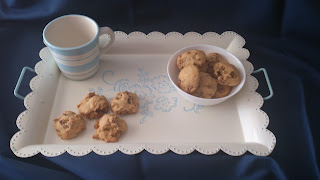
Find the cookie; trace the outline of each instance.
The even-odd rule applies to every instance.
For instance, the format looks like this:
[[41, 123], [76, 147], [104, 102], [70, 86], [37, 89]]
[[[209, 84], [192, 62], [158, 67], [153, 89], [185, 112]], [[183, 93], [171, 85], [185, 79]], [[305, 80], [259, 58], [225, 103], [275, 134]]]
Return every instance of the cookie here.
[[95, 134], [93, 135], [93, 139], [103, 140], [104, 141], [107, 143], [112, 142], [116, 142], [119, 140], [120, 136], [124, 134], [127, 130], [127, 125], [125, 121], [117, 116], [116, 114], [106, 114], [98, 120], [96, 122], [94, 126], [94, 127], [96, 130]]
[[214, 64], [219, 61], [218, 58], [218, 56], [221, 56], [217, 53], [208, 53], [207, 56], [207, 60], [209, 65], [213, 67]]
[[207, 73], [201, 72], [200, 73], [200, 81], [198, 89], [191, 95], [193, 95], [198, 97], [211, 99], [215, 95], [217, 88], [217, 83], [215, 79], [211, 77], [211, 75]]
[[200, 74], [199, 70], [196, 66], [192, 65], [186, 67], [181, 70], [178, 76], [178, 87], [182, 89], [184, 91], [190, 94], [191, 94], [196, 91], [196, 90], [199, 86], [200, 78]]
[[94, 93], [89, 93], [80, 103], [77, 107], [78, 107], [79, 113], [83, 116], [88, 119], [94, 119], [102, 117], [104, 114], [108, 112], [109, 108], [108, 102], [104, 95], [97, 95], [93, 92]]
[[208, 53], [207, 56], [207, 65], [208, 63], [207, 73], [208, 73], [212, 76], [214, 76], [214, 72], [213, 67], [215, 63], [220, 62], [228, 63], [228, 61], [222, 56], [218, 53]]
[[56, 119], [54, 119], [54, 126], [58, 135], [59, 135], [61, 139], [71, 139], [77, 136], [78, 132], [79, 133], [86, 128], [84, 119], [79, 115], [71, 111], [64, 111], [63, 114]]
[[215, 63], [219, 62], [228, 63], [228, 62], [223, 56], [218, 53], [208, 53], [207, 56], [207, 60], [209, 64], [209, 65], [213, 66]]
[[220, 62], [218, 62], [214, 64], [214, 75], [217, 79], [217, 83], [222, 84], [220, 85], [234, 86], [238, 85], [241, 81], [240, 73], [236, 67], [234, 65]]
[[232, 88], [231, 86], [227, 86], [219, 84], [217, 86], [217, 90], [214, 96], [214, 98], [221, 98], [226, 96], [230, 93]]
[[206, 62], [204, 64], [199, 67], [199, 71], [202, 72], [207, 72], [209, 66], [208, 65], [207, 59]]
[[204, 70], [206, 70], [206, 67], [202, 67], [205, 66], [207, 57], [206, 58], [206, 54], [203, 51], [199, 50], [190, 50], [186, 52], [185, 52], [178, 56], [177, 61], [177, 65], [179, 69], [180, 70], [181, 70], [186, 67], [190, 65], [193, 65], [201, 69], [201, 71]]
[[131, 92], [126, 91], [124, 92], [120, 92], [111, 100], [110, 104], [112, 111], [116, 114], [124, 115], [127, 114], [133, 114], [137, 112], [139, 104], [138, 97], [135, 93], [131, 93]]

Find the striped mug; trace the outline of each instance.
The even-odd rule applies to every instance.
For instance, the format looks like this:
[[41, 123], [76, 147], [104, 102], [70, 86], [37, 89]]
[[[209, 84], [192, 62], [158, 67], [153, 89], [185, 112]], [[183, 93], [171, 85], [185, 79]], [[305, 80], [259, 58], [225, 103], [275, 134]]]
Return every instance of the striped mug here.
[[[44, 43], [50, 50], [61, 72], [68, 78], [72, 80], [85, 80], [95, 75], [99, 68], [99, 58], [112, 44], [115, 38], [114, 33], [109, 27], [100, 28], [94, 20], [88, 17], [81, 15], [66, 15], [55, 19], [46, 25], [43, 32], [43, 39]], [[111, 39], [107, 42], [99, 42], [98, 38], [107, 33]], [[104, 44], [104, 46], [100, 48], [99, 44]], [[102, 37], [100, 41], [102, 41]]]

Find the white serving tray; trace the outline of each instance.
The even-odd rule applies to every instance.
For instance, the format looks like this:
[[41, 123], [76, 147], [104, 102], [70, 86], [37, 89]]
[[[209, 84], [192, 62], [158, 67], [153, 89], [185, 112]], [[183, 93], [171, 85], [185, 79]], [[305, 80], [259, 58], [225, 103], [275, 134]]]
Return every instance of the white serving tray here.
[[[93, 151], [100, 155], [109, 155], [119, 150], [126, 154], [136, 154], [144, 150], [154, 154], [162, 154], [170, 150], [178, 154], [188, 154], [196, 150], [203, 154], [209, 155], [214, 154], [221, 150], [230, 155], [235, 156], [241, 155], [248, 151], [255, 155], [266, 156], [270, 154], [275, 147], [276, 138], [267, 128], [269, 121], [268, 115], [259, 108], [263, 105], [263, 98], [256, 91], [259, 82], [252, 76], [253, 66], [247, 59], [249, 55], [249, 50], [243, 48], [245, 41], [242, 37], [233, 32], [226, 32], [220, 35], [210, 32], [202, 35], [192, 32], [182, 35], [176, 32], [172, 32], [165, 35], [159, 32], [153, 32], [146, 35], [140, 32], [134, 32], [127, 35], [117, 30], [115, 42], [108, 52], [101, 59], [101, 64], [98, 72], [93, 78], [83, 81], [71, 81], [63, 76], [56, 65], [48, 49], [44, 47], [40, 52], [41, 61], [36, 64], [35, 68], [37, 75], [30, 81], [31, 93], [26, 96], [24, 103], [27, 110], [20, 114], [16, 122], [20, 130], [11, 139], [10, 146], [15, 155], [19, 157], [29, 157], [39, 153], [51, 157], [60, 155], [65, 152], [75, 156], [83, 156]], [[209, 44], [218, 46], [228, 50], [241, 60], [246, 70], [247, 78], [246, 82], [240, 93], [223, 103], [215, 106], [199, 106], [186, 101], [179, 95], [170, 82], [166, 74], [166, 66], [171, 55], [180, 48], [195, 44]], [[128, 123], [128, 130], [117, 143], [106, 143], [92, 138], [95, 131], [94, 126], [95, 120], [86, 121], [87, 128], [74, 139], [68, 140], [61, 140], [56, 133], [53, 124], [53, 119], [59, 116], [63, 111], [70, 110], [78, 113], [77, 105], [87, 93], [92, 92], [105, 95], [110, 102], [117, 92], [125, 90], [136, 92], [139, 96], [140, 106], [138, 114], [121, 116]]]

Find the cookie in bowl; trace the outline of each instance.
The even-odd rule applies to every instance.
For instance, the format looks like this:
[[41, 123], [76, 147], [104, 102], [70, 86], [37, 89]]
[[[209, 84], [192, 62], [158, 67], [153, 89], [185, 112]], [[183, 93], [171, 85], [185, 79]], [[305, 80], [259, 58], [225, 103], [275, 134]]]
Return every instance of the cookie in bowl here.
[[217, 90], [214, 96], [214, 98], [219, 98], [226, 97], [231, 91], [232, 87], [230, 86], [223, 85], [219, 84], [217, 84]]
[[213, 68], [214, 70], [214, 75], [217, 79], [217, 82], [222, 85], [230, 86], [234, 86], [238, 85], [241, 81], [240, 73], [239, 72], [237, 68], [233, 65], [228, 63], [222, 62], [217, 62], [219, 63], [215, 63]]
[[182, 89], [184, 91], [191, 94], [196, 91], [196, 90], [199, 86], [200, 78], [200, 73], [199, 69], [195, 66], [193, 65], [189, 65], [181, 70], [178, 76], [178, 87]]
[[200, 73], [200, 79], [199, 86], [196, 90], [192, 95], [202, 98], [206, 98], [209, 99], [213, 98], [217, 90], [217, 83], [215, 79], [211, 77], [211, 75], [207, 73], [201, 72]]
[[207, 59], [206, 55], [203, 51], [199, 50], [190, 50], [181, 54], [177, 57], [177, 65], [180, 70], [181, 70], [185, 67], [190, 66], [188, 65], [193, 65], [199, 68], [202, 72], [206, 72], [207, 68], [208, 68], [207, 63]]
[[211, 76], [215, 76], [214, 75], [213, 67], [215, 63], [219, 62], [223, 62], [228, 63], [228, 61], [222, 56], [218, 53], [208, 53], [207, 56], [207, 64], [208, 68], [207, 69], [207, 74], [208, 72]]

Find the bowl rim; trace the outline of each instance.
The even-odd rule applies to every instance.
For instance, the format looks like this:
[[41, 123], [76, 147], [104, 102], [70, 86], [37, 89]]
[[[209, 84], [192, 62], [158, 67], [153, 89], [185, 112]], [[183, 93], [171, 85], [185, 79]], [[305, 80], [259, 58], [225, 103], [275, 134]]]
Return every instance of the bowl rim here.
[[[169, 78], [169, 79], [176, 89], [177, 89], [178, 93], [182, 93], [186, 95], [187, 96], [194, 98], [194, 100], [199, 100], [205, 102], [203, 103], [208, 103], [216, 101], [220, 101], [222, 102], [232, 97], [238, 93], [243, 87], [245, 83], [246, 79], [246, 72], [244, 67], [240, 59], [239, 59], [234, 55], [230, 52], [225, 49], [222, 48], [217, 46], [206, 44], [195, 44], [197, 45], [192, 45], [184, 47], [174, 52], [172, 56], [169, 59], [167, 66], [167, 74]], [[240, 88], [237, 88], [239, 89], [233, 92], [233, 93], [221, 98], [216, 98], [212, 99], [202, 98], [195, 96], [185, 92], [175, 84], [170, 75], [169, 68], [172, 60], [173, 62], [173, 57], [185, 50], [191, 48], [196, 47], [194, 48], [199, 47], [201, 48], [201, 46], [212, 47], [219, 49], [226, 52], [227, 53], [238, 62], [241, 66], [242, 71], [243, 69], [244, 75], [239, 85], [235, 86]], [[198, 49], [196, 50], [200, 50], [202, 49]], [[178, 91], [179, 89], [180, 91], [180, 92]]]

